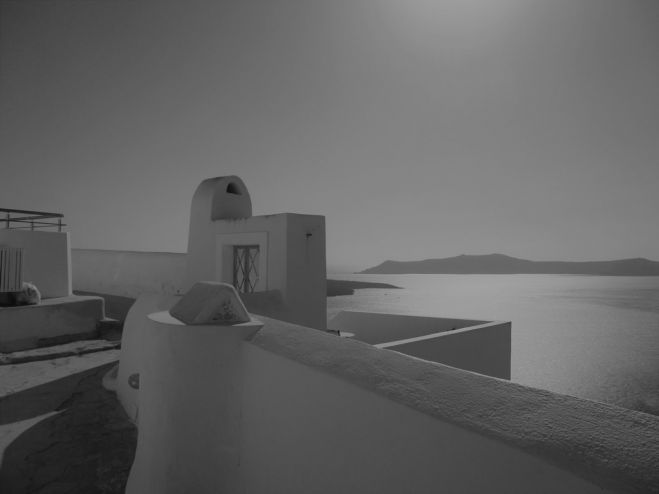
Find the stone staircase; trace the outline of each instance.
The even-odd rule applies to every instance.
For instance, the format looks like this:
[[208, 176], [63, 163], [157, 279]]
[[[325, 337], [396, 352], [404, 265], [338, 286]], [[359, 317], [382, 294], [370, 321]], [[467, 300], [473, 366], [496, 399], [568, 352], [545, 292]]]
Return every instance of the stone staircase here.
[[0, 352], [6, 353], [57, 345], [79, 340], [97, 339], [102, 334], [120, 333], [121, 327], [119, 322], [105, 317], [104, 310], [104, 302], [103, 297], [70, 295], [72, 296], [44, 299], [39, 305], [34, 305], [0, 308]]

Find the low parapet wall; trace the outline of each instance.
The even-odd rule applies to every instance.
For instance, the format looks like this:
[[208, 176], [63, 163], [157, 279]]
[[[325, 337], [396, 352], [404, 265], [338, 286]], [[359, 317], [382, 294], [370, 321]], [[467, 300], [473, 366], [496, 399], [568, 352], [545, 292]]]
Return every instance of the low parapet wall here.
[[265, 320], [265, 326], [245, 348], [242, 473], [248, 493], [320, 493], [353, 492], [372, 493], [497, 492], [522, 493], [532, 492], [583, 493], [621, 492], [634, 493], [659, 492], [659, 417], [540, 390], [417, 359], [364, 344], [272, 320]]
[[393, 341], [427, 335], [484, 324], [489, 321], [467, 319], [443, 318], [432, 316], [423, 316], [354, 311], [341, 311], [333, 319], [328, 322], [328, 328], [332, 329], [351, 332], [360, 341], [373, 344], [387, 343]]
[[511, 379], [511, 322], [491, 322], [470, 327], [376, 345], [377, 347], [395, 351], [419, 358], [502, 379]]
[[183, 289], [186, 270], [186, 254], [180, 253], [117, 251], [90, 249], [72, 249], [71, 254], [72, 261], [73, 289], [76, 290], [135, 298], [144, 293], [154, 293], [166, 295], [175, 295], [184, 293]]
[[0, 352], [12, 352], [44, 346], [48, 346], [81, 339], [94, 338], [98, 334], [97, 325], [104, 317], [104, 306], [102, 298], [91, 296], [70, 296], [66, 297], [44, 299], [39, 305], [31, 305], [0, 308]]
[[328, 322], [330, 329], [352, 332], [354, 339], [419, 358], [503, 379], [511, 379], [511, 322], [476, 320], [348, 311], [342, 311]]
[[[264, 317], [264, 327], [236, 350], [242, 362], [227, 389], [241, 396], [237, 425], [231, 429], [231, 445], [239, 448], [234, 480], [240, 491], [255, 494], [299, 493], [334, 494], [338, 492], [389, 493], [481, 492], [632, 493], [659, 493], [659, 417], [532, 388], [414, 358], [368, 344]], [[181, 477], [190, 458], [181, 458], [171, 465], [181, 483], [166, 492], [180, 492], [187, 487], [219, 483], [216, 470], [197, 471], [192, 478]], [[185, 420], [195, 420], [197, 407], [212, 406], [204, 400], [179, 407], [190, 412], [182, 422], [171, 422], [168, 427], [186, 429]], [[185, 365], [195, 366], [197, 360], [192, 353], [179, 363], [180, 378], [185, 379]], [[146, 341], [128, 345], [121, 352], [130, 351], [139, 363], [140, 346], [152, 344]], [[217, 432], [218, 424], [210, 424], [206, 432], [221, 442], [229, 437]], [[172, 358], [183, 357], [178, 346], [167, 349]], [[196, 377], [190, 387], [204, 386], [203, 378]], [[199, 337], [192, 326], [184, 332], [191, 338]], [[120, 366], [119, 380], [129, 379]], [[207, 391], [222, 394], [223, 387]], [[128, 411], [137, 418], [136, 407]], [[172, 449], [159, 449], [170, 456]], [[133, 396], [128, 402], [139, 404]]]

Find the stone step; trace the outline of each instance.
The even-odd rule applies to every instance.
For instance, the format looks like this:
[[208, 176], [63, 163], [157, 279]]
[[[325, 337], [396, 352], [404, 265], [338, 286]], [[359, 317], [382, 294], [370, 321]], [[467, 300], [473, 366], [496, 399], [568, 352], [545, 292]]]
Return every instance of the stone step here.
[[116, 319], [105, 317], [105, 318], [97, 322], [97, 329], [99, 333], [99, 337], [105, 340], [112, 341], [120, 341], [121, 339], [123, 328], [123, 322]]
[[98, 337], [99, 331], [98, 323], [104, 320], [104, 303], [102, 297], [88, 296], [74, 296], [44, 299], [40, 304], [14, 307], [0, 307], [0, 352], [6, 353], [35, 348], [60, 344], [76, 340], [93, 339]]
[[64, 357], [73, 356], [115, 349], [120, 347], [120, 341], [110, 341], [97, 339], [71, 342], [64, 344], [0, 354], [0, 365], [8, 365], [45, 360], [50, 360]]

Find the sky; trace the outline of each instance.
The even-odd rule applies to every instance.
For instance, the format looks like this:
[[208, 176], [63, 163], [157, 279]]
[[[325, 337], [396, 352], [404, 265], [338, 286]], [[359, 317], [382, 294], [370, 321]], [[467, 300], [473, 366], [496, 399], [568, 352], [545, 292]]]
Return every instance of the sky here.
[[206, 0], [0, 0], [0, 207], [64, 212], [74, 248], [186, 252], [191, 195], [204, 178], [236, 174], [249, 188], [255, 215], [287, 212], [325, 215], [329, 271], [360, 270], [389, 259], [410, 260], [496, 252], [536, 260], [600, 260], [639, 257], [659, 260], [659, 2], [653, 0]]

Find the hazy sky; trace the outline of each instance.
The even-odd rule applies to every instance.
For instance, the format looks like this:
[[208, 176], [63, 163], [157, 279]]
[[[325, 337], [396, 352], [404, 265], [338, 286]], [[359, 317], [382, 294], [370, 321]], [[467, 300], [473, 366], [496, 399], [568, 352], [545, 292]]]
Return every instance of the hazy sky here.
[[185, 252], [190, 202], [196, 185], [206, 177], [236, 174], [243, 178], [251, 194], [255, 214], [299, 212], [326, 215], [328, 266], [358, 270], [388, 259], [402, 260], [497, 252], [539, 260], [598, 260], [638, 256], [659, 259], [659, 1], [618, 0], [244, 0], [240, 1], [0, 0], [0, 207], [64, 212], [75, 247]]

